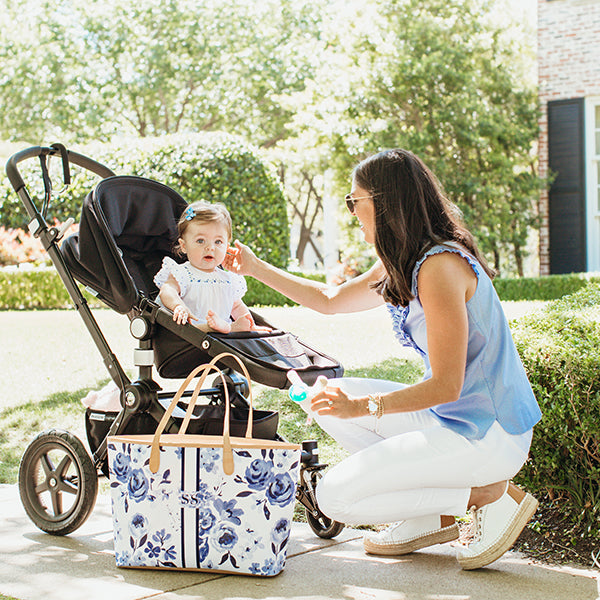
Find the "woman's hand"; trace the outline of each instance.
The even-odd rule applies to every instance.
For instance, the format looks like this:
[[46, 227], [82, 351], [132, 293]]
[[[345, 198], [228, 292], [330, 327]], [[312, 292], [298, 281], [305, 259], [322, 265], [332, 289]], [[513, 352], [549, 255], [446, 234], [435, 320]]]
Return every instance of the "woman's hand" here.
[[368, 415], [367, 398], [354, 398], [347, 395], [337, 386], [328, 385], [325, 389], [314, 396], [311, 401], [311, 410], [320, 415], [334, 416], [340, 418], [345, 419]]
[[251, 249], [237, 240], [234, 240], [234, 247], [228, 249], [224, 260], [222, 264], [225, 269], [240, 275], [253, 275], [254, 266], [258, 260], [258, 259]]

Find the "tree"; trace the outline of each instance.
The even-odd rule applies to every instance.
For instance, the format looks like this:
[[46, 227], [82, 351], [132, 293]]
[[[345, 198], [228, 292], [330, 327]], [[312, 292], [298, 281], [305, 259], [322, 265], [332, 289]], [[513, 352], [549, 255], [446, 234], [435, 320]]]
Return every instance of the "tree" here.
[[305, 0], [138, 0], [129, 3], [122, 0], [0, 0], [0, 94], [0, 138], [46, 143], [59, 140], [70, 145], [92, 139], [107, 140], [124, 133], [144, 137], [174, 133], [222, 130], [241, 135], [268, 152], [282, 168], [291, 209], [301, 221], [300, 256], [304, 245], [315, 243], [321, 224], [322, 173], [334, 168], [339, 196], [346, 191], [348, 175], [357, 160], [379, 149], [401, 146], [414, 150], [433, 168], [498, 270], [521, 273], [526, 237], [536, 223], [535, 204], [540, 183], [530, 149], [537, 134], [536, 96], [532, 86], [522, 82], [527, 54], [490, 15], [490, 7], [504, 0], [348, 0], [321, 4]]
[[377, 26], [363, 34], [356, 32], [355, 60], [366, 62], [365, 81], [355, 93], [350, 112], [355, 122], [355, 130], [371, 149], [403, 146], [419, 154], [439, 177], [447, 193], [461, 208], [468, 226], [474, 231], [483, 249], [498, 270], [505, 268], [523, 274], [522, 260], [527, 233], [536, 221], [535, 208], [539, 184], [531, 148], [537, 137], [536, 90], [523, 84], [514, 66], [523, 64], [518, 49], [501, 28], [486, 21], [490, 4], [476, 0], [388, 0], [379, 3]]
[[90, 89], [86, 89], [85, 80], [79, 59], [79, 50], [72, 33], [72, 19], [62, 11], [59, 2], [50, 9], [48, 3], [35, 0], [0, 1], [0, 92], [2, 99], [0, 110], [0, 137], [10, 140], [37, 143], [51, 138], [56, 141], [62, 138], [65, 130], [77, 132], [84, 137], [91, 135], [90, 120], [94, 119], [93, 102]]
[[259, 145], [270, 145], [280, 138], [290, 114], [281, 109], [277, 96], [302, 88], [314, 68], [309, 50], [318, 34], [317, 19], [309, 1], [273, 0], [205, 0], [200, 3], [193, 0], [137, 0], [131, 3], [120, 0], [65, 0], [54, 3], [17, 0], [8, 5], [2, 0], [8, 19], [0, 35], [1, 70], [0, 90], [5, 98], [0, 135], [9, 139], [38, 138], [50, 132], [69, 142], [93, 138], [106, 139], [117, 133], [144, 137], [187, 131], [225, 130], [245, 134]]

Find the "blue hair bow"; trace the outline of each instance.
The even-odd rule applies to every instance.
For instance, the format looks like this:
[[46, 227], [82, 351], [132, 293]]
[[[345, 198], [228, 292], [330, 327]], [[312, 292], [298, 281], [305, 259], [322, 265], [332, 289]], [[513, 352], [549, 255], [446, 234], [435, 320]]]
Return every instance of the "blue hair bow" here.
[[183, 213], [185, 220], [189, 221], [193, 219], [196, 215], [195, 211], [191, 206], [187, 206], [189, 207]]

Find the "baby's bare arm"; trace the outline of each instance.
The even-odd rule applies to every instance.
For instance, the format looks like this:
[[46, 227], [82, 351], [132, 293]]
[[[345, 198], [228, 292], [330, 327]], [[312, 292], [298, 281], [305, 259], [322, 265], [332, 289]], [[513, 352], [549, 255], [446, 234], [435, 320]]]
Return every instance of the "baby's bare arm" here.
[[180, 287], [175, 278], [171, 275], [169, 275], [164, 285], [160, 288], [159, 295], [160, 298], [165, 307], [173, 311], [173, 320], [179, 324], [183, 324], [193, 320], [197, 320], [197, 316], [193, 315], [183, 301], [180, 295]]
[[233, 305], [231, 312], [231, 315], [234, 321], [243, 316], [250, 313], [249, 309], [242, 300], [236, 300]]

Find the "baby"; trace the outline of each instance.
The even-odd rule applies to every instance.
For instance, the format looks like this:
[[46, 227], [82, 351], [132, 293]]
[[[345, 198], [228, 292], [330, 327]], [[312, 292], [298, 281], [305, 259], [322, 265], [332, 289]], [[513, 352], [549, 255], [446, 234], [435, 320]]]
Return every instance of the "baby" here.
[[228, 252], [237, 252], [228, 246], [232, 236], [231, 216], [225, 206], [219, 203], [212, 204], [202, 201], [191, 204], [183, 213], [178, 224], [179, 237], [177, 251], [189, 259], [181, 265], [168, 257], [164, 257], [161, 269], [153, 279], [159, 289], [159, 303], [173, 311], [173, 320], [180, 324], [190, 323], [205, 331], [211, 330], [224, 333], [265, 329], [256, 327], [251, 314], [241, 299], [248, 288], [243, 277], [220, 268]]

